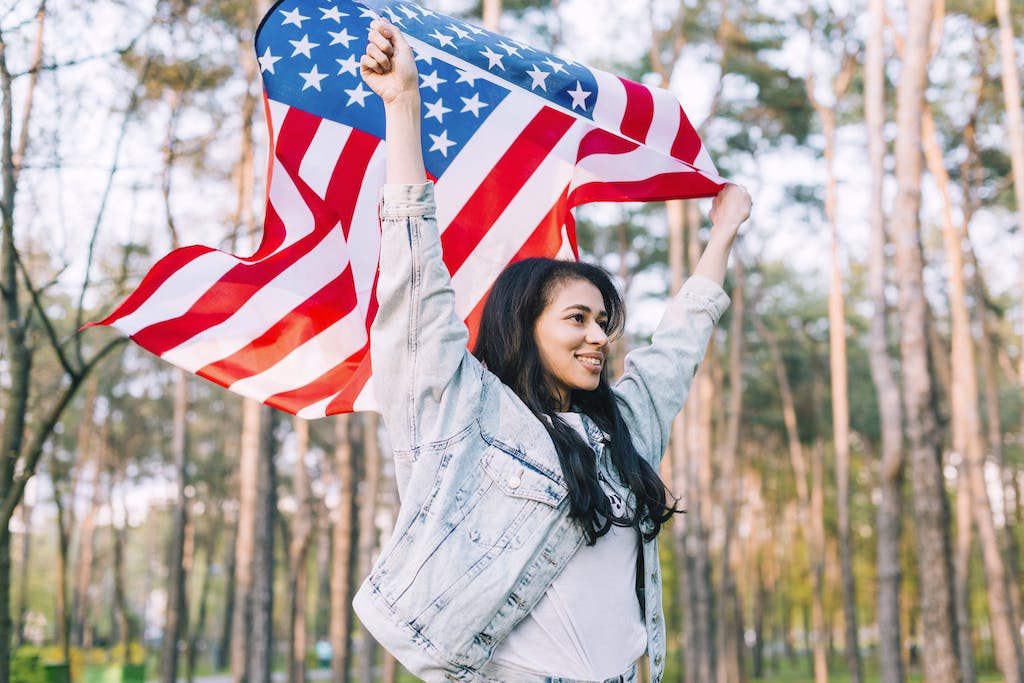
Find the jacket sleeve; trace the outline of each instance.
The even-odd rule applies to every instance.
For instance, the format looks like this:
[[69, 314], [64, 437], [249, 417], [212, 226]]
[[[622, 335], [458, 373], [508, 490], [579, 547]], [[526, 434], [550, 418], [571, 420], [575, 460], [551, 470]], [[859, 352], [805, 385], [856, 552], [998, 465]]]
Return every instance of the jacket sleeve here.
[[713, 329], [730, 303], [729, 297], [716, 282], [704, 277], [692, 276], [670, 302], [654, 334], [650, 345], [631, 352], [626, 356], [624, 373], [614, 388], [619, 407], [638, 452], [656, 466], [666, 451], [671, 424], [685, 402], [690, 386], [705, 353]]
[[422, 185], [386, 185], [382, 188], [381, 216], [382, 232], [377, 292], [378, 308], [371, 330], [370, 348], [374, 390], [395, 451], [409, 451], [423, 444], [442, 440], [456, 434], [468, 425], [475, 416], [474, 406], [479, 405], [482, 367], [467, 350], [468, 331], [463, 321], [456, 316], [450, 276], [443, 261], [434, 205], [433, 184], [429, 182]]

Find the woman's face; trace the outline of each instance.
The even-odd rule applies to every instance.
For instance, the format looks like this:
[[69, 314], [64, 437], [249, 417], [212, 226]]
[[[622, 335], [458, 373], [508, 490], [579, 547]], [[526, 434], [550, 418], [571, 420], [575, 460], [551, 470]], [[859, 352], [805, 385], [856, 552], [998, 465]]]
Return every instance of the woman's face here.
[[571, 390], [593, 391], [598, 387], [604, 363], [608, 337], [606, 333], [607, 316], [602, 295], [596, 286], [587, 280], [573, 279], [555, 285], [547, 305], [536, 321], [534, 333], [543, 368], [559, 402], [558, 409], [563, 412], [569, 409]]

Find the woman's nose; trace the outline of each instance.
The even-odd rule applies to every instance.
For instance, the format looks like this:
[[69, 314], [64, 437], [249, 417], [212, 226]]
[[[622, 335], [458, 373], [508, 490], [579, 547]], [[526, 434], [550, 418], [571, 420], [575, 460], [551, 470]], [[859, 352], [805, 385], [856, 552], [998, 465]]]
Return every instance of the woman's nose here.
[[594, 323], [588, 327], [587, 340], [588, 342], [596, 345], [603, 346], [608, 343], [608, 337], [606, 332], [601, 325]]

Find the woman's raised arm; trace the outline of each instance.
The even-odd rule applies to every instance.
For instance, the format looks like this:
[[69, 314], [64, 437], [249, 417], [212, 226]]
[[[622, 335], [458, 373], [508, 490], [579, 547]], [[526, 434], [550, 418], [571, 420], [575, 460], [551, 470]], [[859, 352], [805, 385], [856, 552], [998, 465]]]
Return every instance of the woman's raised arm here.
[[411, 47], [396, 28], [381, 18], [371, 22], [367, 50], [361, 59], [361, 76], [367, 84], [384, 102], [386, 126], [386, 183], [391, 184], [423, 184], [426, 179], [420, 139], [420, 101], [417, 69]]

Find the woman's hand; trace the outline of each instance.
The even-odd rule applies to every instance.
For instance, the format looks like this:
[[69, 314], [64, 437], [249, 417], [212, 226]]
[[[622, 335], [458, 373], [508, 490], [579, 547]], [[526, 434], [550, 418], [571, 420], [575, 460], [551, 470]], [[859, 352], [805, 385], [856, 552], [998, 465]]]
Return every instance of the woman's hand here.
[[384, 102], [386, 134], [386, 182], [393, 184], [420, 184], [426, 181], [421, 143], [420, 126], [421, 108], [417, 70], [412, 49], [398, 30], [385, 20], [376, 19], [371, 23], [366, 52], [361, 59], [361, 75], [365, 82]]
[[393, 25], [382, 19], [375, 19], [370, 25], [367, 49], [360, 62], [362, 78], [373, 91], [382, 98], [386, 107], [408, 98], [415, 98], [418, 106], [418, 74], [412, 50], [402, 35]]
[[724, 281], [729, 254], [741, 224], [749, 217], [752, 205], [751, 197], [744, 187], [733, 184], [727, 184], [714, 199], [709, 215], [712, 225], [710, 238], [693, 274], [710, 278], [721, 285]]
[[729, 183], [714, 198], [709, 215], [712, 225], [712, 238], [725, 239], [731, 244], [736, 235], [741, 224], [749, 217], [752, 206], [751, 196], [743, 186]]

